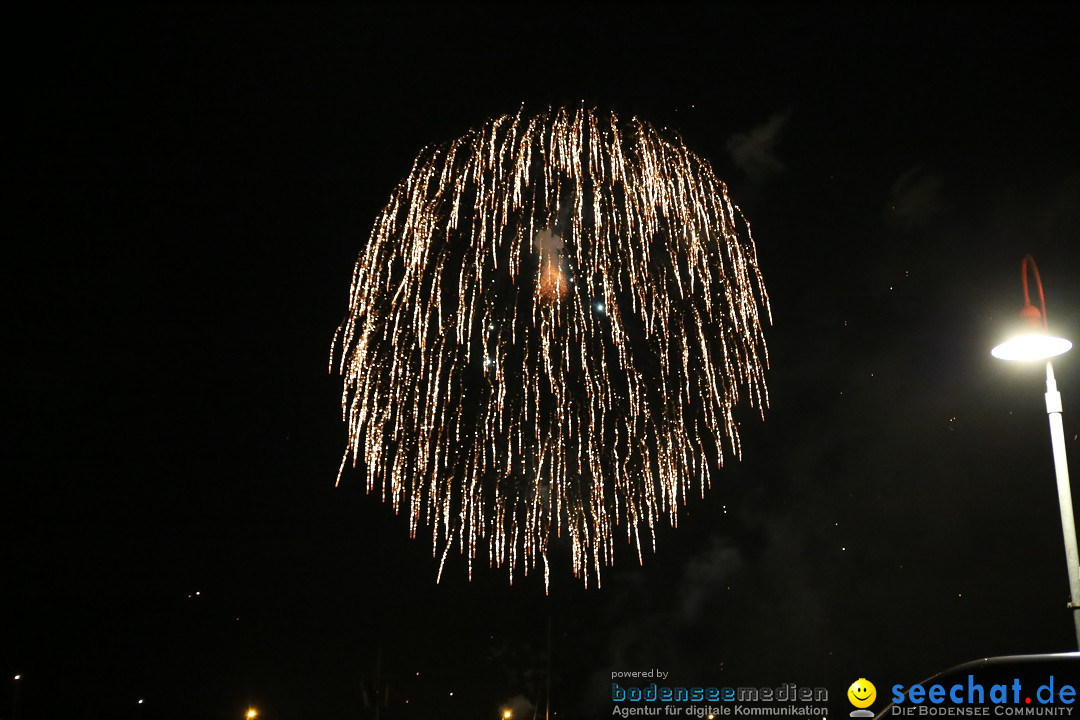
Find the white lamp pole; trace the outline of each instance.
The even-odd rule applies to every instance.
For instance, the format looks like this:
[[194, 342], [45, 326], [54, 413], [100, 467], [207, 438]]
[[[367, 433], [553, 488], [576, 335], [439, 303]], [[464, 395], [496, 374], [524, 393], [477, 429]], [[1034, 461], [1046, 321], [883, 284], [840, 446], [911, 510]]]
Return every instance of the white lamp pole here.
[[[1080, 648], [1080, 556], [1078, 550], [1062, 418], [1062, 402], [1057, 387], [1051, 358], [1069, 350], [1072, 345], [1070, 341], [1049, 335], [1043, 286], [1034, 259], [1028, 254], [1022, 261], [1022, 280], [1025, 304], [1020, 314], [1028, 326], [1027, 332], [995, 347], [991, 353], [996, 357], [1009, 360], [1046, 360], [1047, 390], [1045, 397], [1050, 427], [1061, 520], [1070, 588], [1070, 601], [1068, 605], [1073, 617], [1077, 644]], [[1035, 308], [1030, 301], [1027, 276], [1029, 267], [1035, 278], [1041, 308]]]
[[1077, 541], [1063, 427], [1061, 395], [1058, 391], [1054, 375], [1052, 361], [1047, 360], [1047, 382], [1046, 403], [1050, 427], [1062, 528], [1069, 579], [1071, 601], [1068, 605], [1072, 612], [1078, 647], [1080, 647], [1080, 558], [1078, 554]]

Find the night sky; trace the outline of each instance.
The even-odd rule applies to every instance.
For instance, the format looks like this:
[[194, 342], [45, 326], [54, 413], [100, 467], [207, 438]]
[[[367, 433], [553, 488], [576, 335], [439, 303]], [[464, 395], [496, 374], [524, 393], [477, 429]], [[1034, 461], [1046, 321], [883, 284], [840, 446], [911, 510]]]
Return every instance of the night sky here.
[[[240, 718], [251, 703], [266, 718], [372, 718], [375, 686], [389, 689], [382, 717], [496, 718], [505, 704], [537, 702], [550, 659], [551, 708], [561, 719], [609, 714], [611, 671], [665, 668], [681, 683], [828, 686], [839, 714], [844, 690], [857, 677], [908, 683], [977, 656], [1075, 650], [1040, 366], [1011, 366], [988, 355], [1021, 306], [1020, 258], [1034, 254], [1046, 285], [1050, 321], [1065, 337], [1080, 338], [1080, 95], [1076, 4], [954, 8], [634, 7], [489, 10], [407, 8], [47, 9], [6, 22], [13, 172], [6, 239], [6, 423], [0, 515], [5, 553], [0, 626], [0, 718]], [[601, 588], [585, 590], [570, 574], [568, 553], [556, 546], [550, 595], [536, 574], [509, 587], [504, 573], [482, 567], [469, 583], [463, 558], [453, 554], [439, 586], [429, 536], [408, 539], [406, 520], [365, 490], [358, 471], [333, 485], [345, 442], [338, 377], [326, 373], [331, 338], [346, 312], [352, 265], [385, 201], [423, 146], [450, 140], [498, 113], [583, 103], [678, 131], [688, 147], [710, 161], [750, 220], [772, 306], [770, 408], [763, 423], [743, 408], [744, 459], [728, 465], [640, 565], [623, 542]], [[1080, 366], [1076, 350], [1056, 361], [1070, 459], [1080, 468]]]

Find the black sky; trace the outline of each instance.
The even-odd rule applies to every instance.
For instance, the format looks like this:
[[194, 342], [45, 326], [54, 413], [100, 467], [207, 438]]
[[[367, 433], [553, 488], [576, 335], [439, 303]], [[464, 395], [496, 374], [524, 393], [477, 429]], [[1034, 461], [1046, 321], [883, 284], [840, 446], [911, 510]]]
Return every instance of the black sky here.
[[[552, 704], [562, 718], [606, 714], [610, 671], [663, 667], [684, 683], [827, 685], [837, 696], [858, 676], [907, 683], [975, 656], [1071, 649], [1067, 588], [1040, 369], [1000, 365], [987, 352], [1020, 305], [1019, 262], [1025, 252], [1039, 260], [1053, 324], [1080, 339], [1080, 163], [1075, 6], [1033, 3], [987, 8], [788, 6], [463, 9], [268, 6], [90, 10], [56, 6], [13, 18], [6, 26], [13, 166], [6, 270], [9, 362], [1, 515], [6, 559], [0, 632], [0, 717], [9, 718], [13, 675], [19, 672], [18, 718], [238, 718], [251, 701], [270, 719], [372, 717], [363, 693], [379, 667], [394, 693], [387, 717], [492, 717], [514, 695], [536, 700], [552, 619]], [[539, 577], [508, 587], [502, 573], [483, 571], [469, 584], [459, 557], [438, 586], [427, 540], [408, 541], [405, 521], [363, 490], [358, 473], [333, 486], [344, 438], [337, 379], [325, 373], [331, 335], [345, 313], [351, 268], [377, 213], [422, 146], [451, 139], [495, 113], [584, 102], [677, 130], [691, 149], [710, 160], [750, 219], [773, 306], [771, 408], [764, 424], [745, 413], [743, 453], [639, 568], [625, 546], [600, 591], [579, 588], [562, 556], [547, 597]], [[1070, 458], [1077, 458], [1080, 374], [1075, 356], [1058, 361]]]

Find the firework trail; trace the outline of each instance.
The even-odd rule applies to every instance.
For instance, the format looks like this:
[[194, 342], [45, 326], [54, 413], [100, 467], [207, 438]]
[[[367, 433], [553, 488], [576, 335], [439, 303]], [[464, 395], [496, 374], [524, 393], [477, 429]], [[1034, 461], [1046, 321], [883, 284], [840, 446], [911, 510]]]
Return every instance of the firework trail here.
[[377, 219], [353, 272], [348, 315], [334, 337], [330, 365], [345, 377], [341, 404], [349, 438], [341, 465], [361, 466], [368, 489], [408, 514], [410, 535], [430, 526], [439, 579], [452, 547], [467, 556], [470, 579], [474, 561], [486, 550], [488, 565], [507, 568], [510, 576], [542, 567], [547, 585], [554, 537], [568, 537], [574, 572], [586, 585], [614, 560], [614, 537], [623, 531], [643, 562], [643, 545], [655, 549], [655, 529], [662, 518], [677, 526], [679, 506], [710, 486], [710, 471], [721, 466], [726, 452], [741, 454], [734, 408], [743, 400], [763, 414], [768, 402], [764, 373], [769, 362], [761, 322], [772, 320], [749, 226], [706, 161], [646, 123], [584, 108], [500, 116], [448, 144], [424, 149]]

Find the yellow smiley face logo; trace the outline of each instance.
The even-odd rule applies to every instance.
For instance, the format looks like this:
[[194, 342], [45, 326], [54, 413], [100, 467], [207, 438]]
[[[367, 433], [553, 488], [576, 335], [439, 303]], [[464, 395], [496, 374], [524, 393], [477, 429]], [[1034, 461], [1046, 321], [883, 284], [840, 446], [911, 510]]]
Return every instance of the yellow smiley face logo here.
[[876, 688], [872, 683], [864, 678], [860, 678], [849, 687], [847, 693], [848, 698], [852, 705], [857, 708], [866, 708], [870, 706], [876, 698]]

